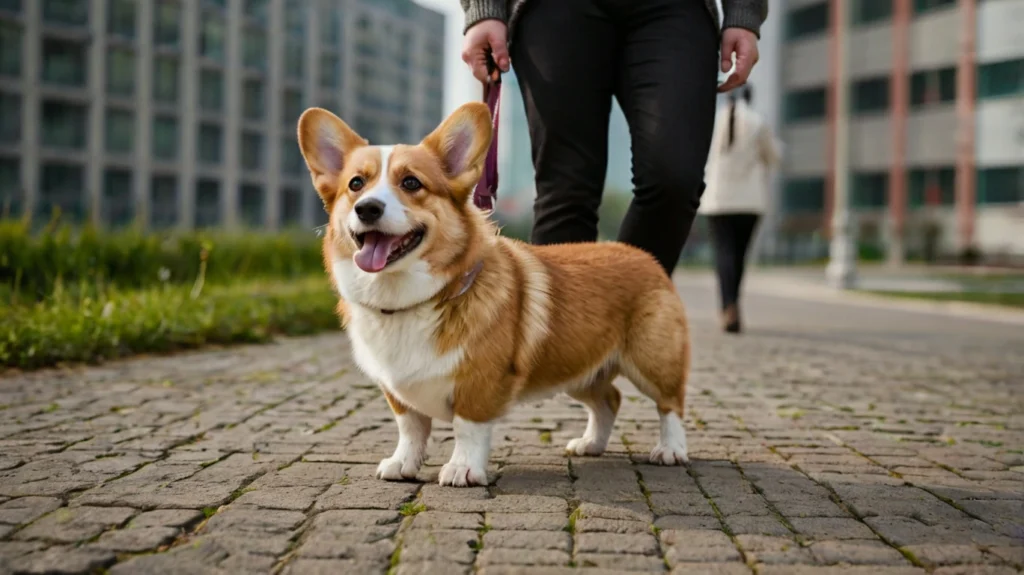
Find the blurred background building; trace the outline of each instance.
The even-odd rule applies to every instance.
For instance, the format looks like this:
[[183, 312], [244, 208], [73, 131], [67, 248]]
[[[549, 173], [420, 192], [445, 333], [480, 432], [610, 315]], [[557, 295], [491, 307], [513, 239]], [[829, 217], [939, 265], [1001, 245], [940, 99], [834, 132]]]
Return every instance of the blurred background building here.
[[27, 212], [46, 222], [57, 207], [65, 219], [115, 226], [138, 220], [152, 228], [227, 226], [276, 227], [313, 224], [325, 218], [296, 144], [296, 121], [305, 107], [322, 106], [340, 115], [372, 142], [389, 143], [419, 139], [442, 119], [445, 15], [408, 0], [0, 0], [0, 204], [12, 216]]
[[[831, 183], [837, 176], [831, 161], [831, 133], [835, 119], [831, 96], [837, 90], [848, 90], [850, 101], [849, 181], [855, 236], [862, 256], [902, 260], [978, 253], [989, 260], [1024, 258], [1024, 45], [1024, 0], [790, 0], [771, 3], [772, 18], [781, 19], [779, 34], [763, 34], [764, 51], [779, 54], [762, 72], [778, 73], [781, 83], [781, 138], [787, 145], [776, 215], [768, 232], [775, 235], [774, 241], [761, 244], [770, 259], [806, 259], [827, 254], [826, 232], [832, 207]], [[848, 82], [838, 86], [834, 62], [836, 27], [835, 10], [848, 9]]]

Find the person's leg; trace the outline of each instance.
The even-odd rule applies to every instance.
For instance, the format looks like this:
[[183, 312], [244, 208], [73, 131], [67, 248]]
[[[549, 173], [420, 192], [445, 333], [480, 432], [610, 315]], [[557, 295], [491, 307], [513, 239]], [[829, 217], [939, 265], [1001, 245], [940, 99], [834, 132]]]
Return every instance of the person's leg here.
[[737, 303], [739, 299], [740, 289], [746, 265], [746, 262], [751, 241], [759, 219], [759, 215], [752, 213], [734, 214], [736, 240], [735, 241], [737, 247], [734, 254], [735, 260], [734, 268], [737, 270], [735, 278], [735, 291]]
[[712, 215], [707, 218], [716, 272], [718, 280], [721, 310], [724, 310], [730, 304], [734, 302], [732, 294], [732, 287], [735, 283], [735, 276], [734, 239], [729, 226], [729, 215]]
[[704, 186], [703, 176], [713, 130], [717, 91], [718, 41], [717, 27], [703, 2], [671, 0], [622, 2], [618, 19], [625, 30], [616, 83], [616, 94], [629, 124], [632, 142], [634, 198], [621, 227], [619, 239], [652, 253], [670, 275], [675, 266], [694, 220]]
[[618, 43], [614, 25], [605, 12], [591, 0], [558, 0], [531, 2], [517, 25], [511, 48], [512, 65], [520, 85], [529, 126], [533, 161], [536, 173], [536, 194], [532, 240], [536, 244], [596, 241], [598, 212], [606, 172], [608, 126], [614, 82], [615, 59]]

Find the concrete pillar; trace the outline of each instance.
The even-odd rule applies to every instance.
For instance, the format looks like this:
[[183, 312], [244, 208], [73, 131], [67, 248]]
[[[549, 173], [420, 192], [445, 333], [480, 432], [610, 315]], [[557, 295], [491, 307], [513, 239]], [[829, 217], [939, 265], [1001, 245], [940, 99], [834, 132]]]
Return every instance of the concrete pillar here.
[[196, 146], [197, 134], [198, 82], [199, 77], [198, 62], [199, 0], [183, 0], [182, 3], [181, 56], [178, 127], [179, 144], [178, 148], [179, 180], [179, 226], [186, 229], [194, 228], [195, 224], [196, 168], [197, 162]]
[[153, 37], [154, 3], [147, 1], [136, 4], [136, 44], [134, 134], [133, 177], [133, 191], [137, 225], [147, 229], [150, 222], [150, 188], [152, 176], [152, 83], [154, 66], [153, 55]]
[[282, 97], [284, 53], [284, 0], [271, 0], [269, 4], [267, 22], [268, 52], [268, 74], [264, 77], [265, 115], [264, 120], [266, 128], [265, 135], [267, 148], [265, 173], [267, 206], [266, 214], [268, 227], [274, 229], [278, 228], [280, 221], [282, 161], [283, 156], [281, 110], [283, 103]]
[[98, 225], [102, 222], [101, 201], [103, 186], [105, 131], [107, 44], [106, 39], [106, 2], [101, 0], [90, 1], [89, 24], [91, 39], [89, 46], [88, 69], [88, 83], [89, 105], [85, 175], [85, 184], [87, 215], [89, 221]]
[[849, 289], [854, 285], [856, 273], [856, 247], [852, 237], [849, 191], [849, 108], [848, 53], [849, 31], [848, 4], [843, 0], [831, 0], [832, 36], [832, 63], [831, 88], [833, 103], [833, 159], [832, 192], [833, 204], [829, 261], [826, 271], [827, 278], [832, 285], [840, 289]]
[[40, 179], [39, 174], [40, 127], [41, 123], [40, 87], [41, 55], [41, 2], [27, 2], [23, 4], [24, 16], [24, 29], [21, 73], [22, 93], [21, 126], [21, 152], [20, 172], [22, 187], [22, 203], [24, 212], [30, 219], [35, 216], [35, 206], [38, 200]]
[[955, 186], [955, 202], [959, 235], [959, 249], [961, 256], [975, 247], [974, 237], [976, 192], [975, 153], [976, 50], [976, 0], [959, 0], [959, 8], [961, 15], [960, 46], [957, 67], [956, 111], [957, 117], [957, 156]]
[[225, 82], [224, 101], [223, 147], [224, 153], [221, 169], [221, 191], [224, 213], [224, 225], [228, 228], [237, 228], [240, 224], [240, 154], [242, 110], [241, 104], [242, 60], [241, 38], [244, 21], [243, 14], [243, 0], [229, 0], [226, 5], [225, 20], [225, 54], [224, 77]]
[[889, 208], [888, 219], [889, 227], [887, 257], [889, 265], [899, 267], [905, 262], [905, 220], [907, 204], [906, 147], [906, 128], [909, 103], [909, 45], [911, 10], [911, 0], [894, 0], [894, 14], [892, 30], [893, 52], [893, 66], [890, 79], [892, 157], [889, 174], [888, 204]]

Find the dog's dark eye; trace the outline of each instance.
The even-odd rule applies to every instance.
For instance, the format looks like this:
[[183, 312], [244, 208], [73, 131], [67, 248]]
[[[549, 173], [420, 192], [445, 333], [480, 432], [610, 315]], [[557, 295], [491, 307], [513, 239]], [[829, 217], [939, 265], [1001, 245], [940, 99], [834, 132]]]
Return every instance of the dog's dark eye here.
[[361, 190], [364, 186], [365, 182], [362, 177], [356, 176], [351, 179], [349, 183], [349, 189], [352, 191], [357, 192]]
[[410, 176], [403, 178], [401, 183], [401, 187], [406, 191], [413, 192], [418, 190], [422, 188], [422, 184], [417, 178]]

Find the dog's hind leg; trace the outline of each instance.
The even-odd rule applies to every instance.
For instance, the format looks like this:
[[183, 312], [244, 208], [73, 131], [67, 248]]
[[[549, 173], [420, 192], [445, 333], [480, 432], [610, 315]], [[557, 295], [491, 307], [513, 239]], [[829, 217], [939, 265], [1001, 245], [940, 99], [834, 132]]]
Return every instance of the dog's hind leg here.
[[568, 395], [584, 404], [588, 410], [588, 423], [583, 436], [572, 440], [566, 445], [566, 452], [577, 455], [597, 456], [605, 452], [621, 402], [621, 395], [612, 382], [618, 373], [618, 367], [606, 366], [599, 370], [588, 385], [569, 391]]
[[660, 439], [650, 455], [651, 463], [666, 465], [680, 465], [688, 462], [686, 434], [683, 424], [686, 380], [688, 375], [690, 356], [689, 340], [684, 308], [678, 294], [667, 291], [651, 294], [634, 316], [626, 339], [627, 343], [620, 363], [622, 371], [640, 391], [655, 401], [660, 419]]
[[394, 481], [406, 480], [415, 478], [425, 458], [427, 445], [431, 430], [432, 422], [429, 417], [406, 406], [385, 390], [384, 395], [395, 415], [399, 431], [399, 441], [392, 456], [381, 461], [376, 472], [376, 478]]

